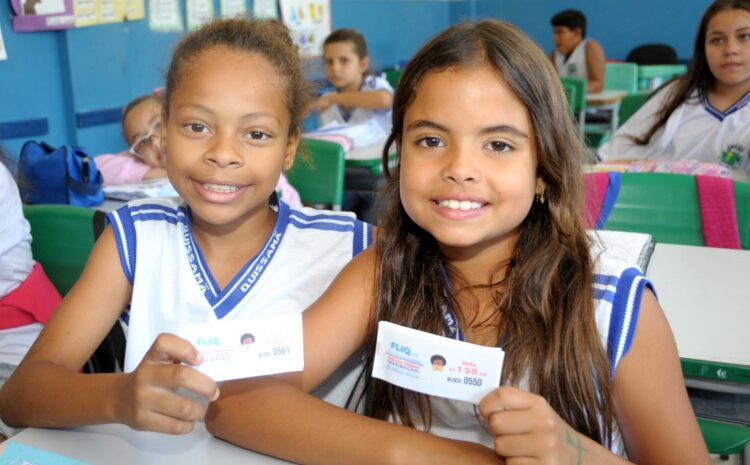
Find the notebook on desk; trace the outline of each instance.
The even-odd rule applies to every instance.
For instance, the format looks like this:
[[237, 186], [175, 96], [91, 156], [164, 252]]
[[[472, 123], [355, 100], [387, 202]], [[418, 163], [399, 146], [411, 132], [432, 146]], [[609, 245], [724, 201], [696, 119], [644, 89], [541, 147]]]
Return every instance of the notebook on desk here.
[[131, 200], [144, 198], [167, 197], [179, 196], [167, 178], [161, 178], [130, 184], [112, 185], [103, 187], [104, 194], [107, 199], [120, 200]]
[[605, 230], [589, 230], [588, 232], [593, 241], [592, 256], [595, 257], [602, 253], [608, 256], [624, 262], [638, 265], [643, 273], [646, 273], [650, 259], [654, 249], [655, 243], [651, 235], [642, 233], [629, 232]]

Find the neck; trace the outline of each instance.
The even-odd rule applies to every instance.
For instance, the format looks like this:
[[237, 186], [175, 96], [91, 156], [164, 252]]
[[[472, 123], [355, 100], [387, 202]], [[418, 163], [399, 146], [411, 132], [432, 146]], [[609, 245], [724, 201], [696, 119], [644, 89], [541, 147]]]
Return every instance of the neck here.
[[362, 76], [360, 79], [353, 83], [345, 87], [338, 89], [340, 93], [355, 92], [361, 91], [360, 90], [362, 84], [363, 78]]
[[750, 80], [741, 84], [731, 85], [726, 85], [717, 81], [713, 88], [709, 92], [709, 99], [712, 105], [721, 111], [726, 109], [735, 103], [747, 93], [750, 91]]

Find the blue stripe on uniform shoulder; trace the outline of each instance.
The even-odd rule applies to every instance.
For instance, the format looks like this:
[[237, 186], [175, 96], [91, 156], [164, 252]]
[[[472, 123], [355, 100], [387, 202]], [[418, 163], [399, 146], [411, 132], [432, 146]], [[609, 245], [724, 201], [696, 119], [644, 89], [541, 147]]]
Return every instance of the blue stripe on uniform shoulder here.
[[358, 220], [356, 220], [355, 224], [353, 242], [352, 258], [356, 256], [372, 244], [372, 225]]
[[129, 205], [124, 205], [118, 209], [107, 214], [107, 219], [112, 226], [118, 250], [120, 261], [125, 275], [131, 285], [134, 283], [134, 277], [136, 256], [135, 252], [136, 248], [136, 237], [130, 210]]
[[639, 314], [643, 291], [646, 285], [651, 285], [638, 268], [629, 268], [623, 271], [617, 283], [610, 318], [607, 353], [610, 363], [612, 376], [614, 376], [617, 366], [622, 358], [628, 351], [632, 343]]

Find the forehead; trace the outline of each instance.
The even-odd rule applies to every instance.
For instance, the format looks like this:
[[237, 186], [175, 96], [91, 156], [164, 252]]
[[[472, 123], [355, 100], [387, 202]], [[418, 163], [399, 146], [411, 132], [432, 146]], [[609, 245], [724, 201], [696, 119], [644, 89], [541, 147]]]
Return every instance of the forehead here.
[[207, 50], [185, 64], [176, 82], [170, 101], [170, 112], [184, 104], [194, 104], [221, 111], [250, 113], [264, 111], [273, 113], [278, 116], [285, 115], [287, 122], [289, 118], [286, 91], [287, 81], [270, 61], [257, 53], [221, 47]]
[[718, 32], [729, 32], [735, 29], [750, 27], [750, 11], [743, 9], [728, 9], [726, 10], [722, 10], [712, 17], [707, 26], [707, 33]]
[[324, 47], [323, 53], [324, 57], [342, 56], [347, 55], [352, 55], [356, 56], [355, 46], [353, 42], [349, 41], [336, 41], [338, 42], [333, 42], [326, 45]]
[[511, 89], [504, 78], [498, 71], [486, 64], [455, 67], [429, 72], [416, 84], [415, 97], [406, 110], [405, 120], [414, 120], [424, 118], [444, 121], [455, 127], [470, 130], [479, 130], [505, 124], [510, 124], [526, 132], [531, 138], [529, 113], [526, 107]]

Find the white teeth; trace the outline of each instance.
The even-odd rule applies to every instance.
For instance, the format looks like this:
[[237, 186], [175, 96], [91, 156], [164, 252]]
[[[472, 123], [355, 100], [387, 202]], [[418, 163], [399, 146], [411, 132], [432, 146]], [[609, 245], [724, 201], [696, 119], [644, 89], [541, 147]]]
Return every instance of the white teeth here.
[[236, 186], [224, 185], [204, 183], [203, 185], [204, 189], [215, 192], [220, 193], [231, 193], [236, 191], [240, 188]]
[[439, 206], [446, 208], [454, 210], [463, 210], [461, 211], [469, 210], [478, 209], [482, 207], [482, 203], [471, 201], [465, 200], [461, 201], [453, 199], [448, 200], [443, 200], [439, 202]]

